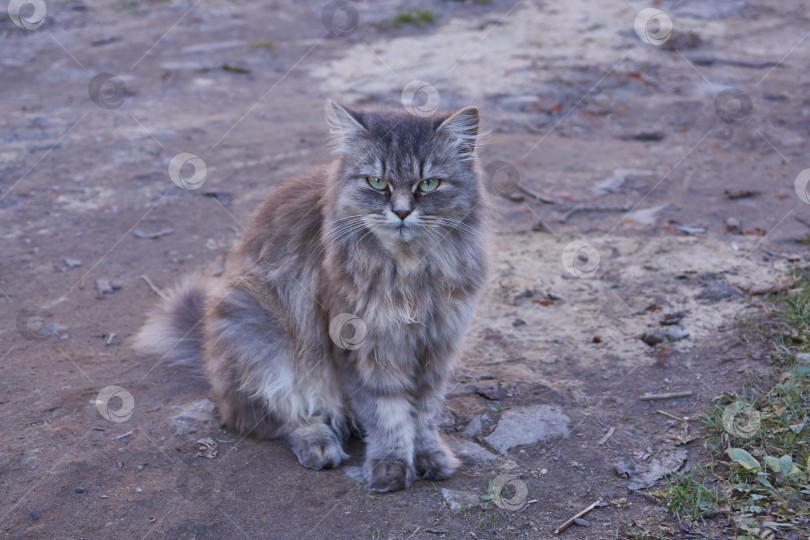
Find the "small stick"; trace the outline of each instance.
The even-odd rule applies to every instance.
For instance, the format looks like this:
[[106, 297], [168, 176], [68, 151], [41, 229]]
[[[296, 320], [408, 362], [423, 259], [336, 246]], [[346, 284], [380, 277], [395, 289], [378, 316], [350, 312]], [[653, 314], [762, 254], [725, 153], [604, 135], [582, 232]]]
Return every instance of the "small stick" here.
[[628, 205], [620, 207], [614, 206], [604, 206], [599, 205], [595, 206], [576, 206], [570, 209], [560, 221], [564, 223], [573, 215], [579, 212], [594, 212], [609, 211], [626, 212], [632, 209], [632, 205]]
[[115, 439], [119, 440], [129, 436], [133, 434], [134, 432], [134, 430], [130, 430], [130, 431], [126, 433], [119, 436], [115, 437]]
[[579, 519], [598, 506], [607, 506], [607, 503], [603, 503], [601, 499], [593, 503], [575, 515], [570, 518], [558, 528], [554, 532], [554, 534], [559, 534], [564, 531], [568, 528], [573, 524], [575, 519]]
[[112, 341], [116, 334], [111, 332], [106, 341], [106, 345], [110, 345]]
[[688, 421], [682, 418], [669, 413], [662, 410], [657, 410], [656, 412], [681, 422], [684, 423], [688, 423]]
[[142, 275], [142, 279], [148, 284], [153, 291], [165, 301], [168, 301], [168, 299], [164, 294], [146, 275]]
[[608, 440], [614, 433], [615, 432], [615, 428], [614, 427], [610, 427], [610, 428], [604, 437], [599, 441], [598, 445], [600, 446], [605, 444]]
[[688, 397], [692, 396], [694, 392], [688, 391], [681, 392], [677, 392], [657, 394], [646, 394], [640, 397], [641, 400], [645, 401], [670, 399]]
[[689, 59], [693, 64], [701, 66], [711, 66], [714, 64], [722, 64], [737, 67], [757, 69], [764, 69], [770, 67], [777, 67], [780, 63], [776, 61], [751, 61], [732, 59], [725, 59], [713, 57], [694, 57]]
[[520, 184], [516, 184], [515, 188], [519, 191], [528, 196], [543, 203], [550, 204], [555, 204], [558, 202], [556, 201], [533, 192]]

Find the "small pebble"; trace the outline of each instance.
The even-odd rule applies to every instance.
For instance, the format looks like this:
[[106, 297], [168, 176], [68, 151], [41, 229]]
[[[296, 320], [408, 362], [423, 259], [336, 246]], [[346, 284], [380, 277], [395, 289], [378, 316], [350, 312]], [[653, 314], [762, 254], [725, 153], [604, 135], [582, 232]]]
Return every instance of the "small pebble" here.
[[588, 527], [592, 526], [590, 522], [584, 519], [580, 518], [573, 519], [573, 523], [580, 526]]
[[83, 263], [79, 260], [68, 257], [64, 259], [64, 263], [70, 268], [80, 267]]
[[33, 520], [38, 520], [39, 518], [39, 516], [33, 512], [31, 512], [30, 515]]
[[101, 295], [105, 294], [109, 294], [113, 292], [113, 288], [111, 284], [109, 279], [104, 278], [96, 279], [96, 286], [98, 291]]
[[143, 491], [142, 488], [138, 487], [136, 488], [136, 492], [141, 493]]
[[83, 488], [76, 488], [75, 491], [75, 493], [84, 493], [87, 491]]
[[725, 220], [726, 231], [732, 233], [742, 233], [741, 229], [741, 225], [739, 220], [733, 217], [730, 217]]
[[515, 327], [519, 327], [527, 324], [526, 323], [523, 319], [517, 318], [512, 322], [512, 326]]
[[546, 468], [542, 468], [544, 469], [541, 469], [540, 473], [544, 475], [548, 473], [548, 470]]

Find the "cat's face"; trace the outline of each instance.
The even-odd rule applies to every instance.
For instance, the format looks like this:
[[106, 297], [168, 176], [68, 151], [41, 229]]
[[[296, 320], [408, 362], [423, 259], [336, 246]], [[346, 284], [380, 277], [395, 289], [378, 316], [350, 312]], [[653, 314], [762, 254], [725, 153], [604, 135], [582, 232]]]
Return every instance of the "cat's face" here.
[[474, 107], [465, 108], [452, 115], [423, 118], [405, 113], [351, 111], [330, 101], [327, 111], [331, 127], [336, 135], [336, 150], [341, 156], [337, 185], [332, 186], [338, 223], [334, 224], [346, 232], [351, 241], [358, 241], [364, 236], [372, 235], [392, 250], [402, 243], [435, 244], [450, 233], [471, 232], [469, 228], [477, 222], [476, 208], [480, 204], [481, 188], [475, 165], [474, 151], [480, 118], [479, 110]]

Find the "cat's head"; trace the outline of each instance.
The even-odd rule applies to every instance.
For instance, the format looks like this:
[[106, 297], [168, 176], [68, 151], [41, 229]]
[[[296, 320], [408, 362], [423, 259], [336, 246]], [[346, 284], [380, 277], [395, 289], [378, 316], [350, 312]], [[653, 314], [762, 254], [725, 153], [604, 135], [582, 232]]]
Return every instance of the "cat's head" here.
[[479, 213], [483, 192], [476, 165], [475, 152], [480, 122], [480, 110], [473, 106], [464, 108], [452, 114], [438, 114], [425, 118], [403, 111], [357, 110], [329, 101], [326, 108], [328, 122], [332, 130], [334, 150], [340, 158], [334, 182], [330, 189], [335, 229], [349, 231], [361, 227], [392, 250], [403, 243], [435, 243], [448, 234], [473, 233], [480, 219]]

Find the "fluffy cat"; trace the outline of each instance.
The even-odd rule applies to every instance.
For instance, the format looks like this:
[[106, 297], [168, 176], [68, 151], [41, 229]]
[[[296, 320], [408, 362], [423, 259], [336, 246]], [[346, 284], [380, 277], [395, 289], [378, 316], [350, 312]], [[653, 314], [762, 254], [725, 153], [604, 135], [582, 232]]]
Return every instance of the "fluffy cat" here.
[[355, 427], [367, 442], [364, 475], [367, 489], [384, 493], [409, 487], [414, 478], [443, 479], [451, 475], [459, 463], [439, 436], [437, 424], [449, 371], [485, 280], [487, 257], [485, 246], [487, 203], [475, 155], [480, 119], [478, 107], [467, 107], [451, 115], [415, 116], [403, 111], [354, 110], [331, 101], [326, 106], [336, 159], [328, 169], [285, 183], [266, 200], [245, 231], [222, 279], [210, 280], [198, 274], [185, 277], [135, 336], [135, 348], [177, 363], [202, 363], [224, 423], [246, 435], [285, 440], [302, 465], [315, 469], [337, 467], [347, 456], [341, 444]]

